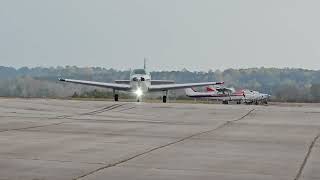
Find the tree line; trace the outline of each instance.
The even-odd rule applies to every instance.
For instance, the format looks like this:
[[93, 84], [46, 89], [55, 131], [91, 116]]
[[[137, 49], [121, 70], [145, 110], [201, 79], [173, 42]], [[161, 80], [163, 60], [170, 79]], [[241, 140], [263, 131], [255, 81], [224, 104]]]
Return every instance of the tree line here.
[[[226, 86], [238, 89], [250, 89], [259, 91], [265, 93], [271, 94], [274, 101], [295, 102], [320, 102], [320, 71], [303, 69], [283, 68], [265, 68], [234, 69], [227, 69], [223, 71], [218, 70], [200, 71], [192, 71], [185, 69], [178, 71], [155, 71], [151, 73], [153, 79], [167, 79], [174, 80], [178, 83], [212, 81], [225, 81]], [[117, 79], [128, 79], [131, 70], [119, 70], [96, 67], [86, 67], [82, 68], [74, 66], [58, 67], [52, 67], [48, 68], [42, 67], [37, 67], [33, 68], [23, 67], [18, 69], [10, 67], [0, 66], [0, 96], [19, 97], [46, 97], [53, 98], [78, 96], [83, 97], [97, 96], [107, 98], [113, 95], [109, 90], [98, 88], [64, 83], [56, 81], [59, 77], [79, 79], [106, 82], [112, 82]], [[183, 97], [183, 91], [179, 91], [174, 95]]]

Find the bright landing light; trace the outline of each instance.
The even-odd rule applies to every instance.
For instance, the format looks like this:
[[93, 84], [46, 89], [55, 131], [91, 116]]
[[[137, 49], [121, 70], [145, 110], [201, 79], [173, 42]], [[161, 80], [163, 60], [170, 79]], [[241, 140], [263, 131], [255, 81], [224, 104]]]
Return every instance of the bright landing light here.
[[138, 97], [142, 96], [143, 93], [141, 89], [139, 87], [135, 92], [135, 93]]

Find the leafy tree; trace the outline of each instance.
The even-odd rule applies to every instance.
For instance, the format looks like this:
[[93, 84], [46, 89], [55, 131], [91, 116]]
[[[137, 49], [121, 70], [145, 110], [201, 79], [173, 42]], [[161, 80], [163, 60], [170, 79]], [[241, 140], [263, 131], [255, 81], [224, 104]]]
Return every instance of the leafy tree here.
[[312, 84], [311, 89], [310, 87], [310, 92], [312, 96], [314, 99], [314, 101], [320, 102], [320, 84]]

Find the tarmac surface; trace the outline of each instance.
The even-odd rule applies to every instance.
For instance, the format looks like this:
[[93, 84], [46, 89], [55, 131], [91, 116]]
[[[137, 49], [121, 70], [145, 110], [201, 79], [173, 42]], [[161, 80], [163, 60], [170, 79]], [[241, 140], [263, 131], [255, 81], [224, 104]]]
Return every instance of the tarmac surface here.
[[128, 179], [133, 180], [172, 180], [192, 180], [196, 179], [207, 180], [320, 180], [320, 104], [287, 104], [263, 106], [200, 104], [184, 104], [138, 103], [94, 101], [62, 100], [32, 99], [10, 99], [0, 98], [0, 180], [15, 179], [45, 180], [50, 179], [59, 180], [70, 179], [93, 180], [113, 179], [118, 180]]

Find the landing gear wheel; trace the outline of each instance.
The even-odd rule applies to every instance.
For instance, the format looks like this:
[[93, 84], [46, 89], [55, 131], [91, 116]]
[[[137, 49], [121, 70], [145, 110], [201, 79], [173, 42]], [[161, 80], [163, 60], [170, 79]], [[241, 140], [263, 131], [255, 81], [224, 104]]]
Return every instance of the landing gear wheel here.
[[228, 101], [223, 101], [223, 104], [228, 104]]
[[258, 105], [259, 104], [257, 100], [255, 103], [255, 105]]
[[137, 102], [140, 102], [140, 99], [138, 97]]
[[241, 101], [237, 101], [237, 104], [241, 104]]
[[167, 101], [167, 96], [163, 96], [162, 101], [163, 99], [163, 103], [166, 103]]
[[114, 96], [114, 101], [119, 101], [119, 96], [120, 95], [116, 94]]

